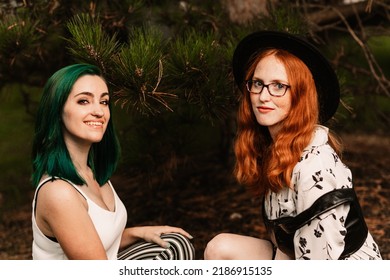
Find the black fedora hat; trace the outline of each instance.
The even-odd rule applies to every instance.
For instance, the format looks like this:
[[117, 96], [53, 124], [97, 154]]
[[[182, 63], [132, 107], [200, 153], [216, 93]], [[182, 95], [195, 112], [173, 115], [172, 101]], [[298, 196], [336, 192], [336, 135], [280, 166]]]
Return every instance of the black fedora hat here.
[[233, 72], [235, 80], [239, 88], [242, 89], [245, 77], [246, 70], [250, 61], [260, 50], [268, 48], [274, 48], [283, 49], [291, 53], [301, 59], [309, 68], [315, 81], [319, 100], [319, 119], [320, 123], [324, 123], [330, 119], [336, 112], [340, 101], [340, 88], [337, 76], [330, 63], [324, 56], [315, 46], [304, 39], [294, 35], [285, 32], [269, 31], [260, 31], [251, 34], [242, 39], [236, 47], [233, 57]]

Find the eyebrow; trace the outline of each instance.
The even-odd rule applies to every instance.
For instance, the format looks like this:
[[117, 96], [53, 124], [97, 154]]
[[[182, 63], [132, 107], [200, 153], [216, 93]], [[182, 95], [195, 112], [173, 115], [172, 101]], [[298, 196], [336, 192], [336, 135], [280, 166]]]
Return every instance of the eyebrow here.
[[[93, 97], [95, 96], [93, 93], [89, 92], [81, 92], [77, 94], [73, 97], [75, 98], [81, 95], [85, 95]], [[109, 96], [109, 93], [107, 92], [105, 92], [101, 94], [100, 98], [107, 96]]]
[[[288, 84], [288, 82], [282, 79], [273, 79], [269, 82], [272, 83], [279, 83]], [[252, 79], [252, 81], [259, 81], [264, 82], [264, 80], [260, 78], [255, 78], [255, 75]]]

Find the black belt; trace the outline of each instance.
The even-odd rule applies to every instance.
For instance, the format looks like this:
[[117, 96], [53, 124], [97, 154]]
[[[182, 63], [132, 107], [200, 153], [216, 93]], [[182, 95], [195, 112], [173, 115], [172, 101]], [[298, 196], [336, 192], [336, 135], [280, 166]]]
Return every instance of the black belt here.
[[283, 217], [278, 219], [270, 220], [265, 216], [264, 201], [263, 204], [263, 219], [268, 232], [271, 237], [273, 243], [283, 252], [291, 258], [295, 259], [294, 244], [293, 240], [296, 230], [300, 228], [318, 216], [338, 206], [346, 203], [350, 204], [350, 209], [345, 222], [346, 234], [344, 239], [345, 243], [344, 250], [338, 259], [344, 259], [357, 251], [364, 243], [367, 237], [368, 231], [356, 193], [351, 187], [346, 189], [339, 189], [326, 193], [315, 201], [312, 206], [294, 217]]

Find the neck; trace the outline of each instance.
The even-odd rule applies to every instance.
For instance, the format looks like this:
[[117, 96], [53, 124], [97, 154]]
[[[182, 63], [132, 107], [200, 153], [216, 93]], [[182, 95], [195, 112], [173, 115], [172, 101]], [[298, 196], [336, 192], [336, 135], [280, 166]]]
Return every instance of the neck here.
[[66, 145], [73, 163], [77, 171], [80, 175], [85, 174], [89, 171], [88, 161], [88, 157], [91, 146], [92, 145], [81, 145], [73, 142], [71, 143], [67, 142]]
[[278, 133], [280, 129], [280, 127], [275, 126], [272, 126], [268, 127], [269, 132], [271, 137], [273, 141], [275, 141]]

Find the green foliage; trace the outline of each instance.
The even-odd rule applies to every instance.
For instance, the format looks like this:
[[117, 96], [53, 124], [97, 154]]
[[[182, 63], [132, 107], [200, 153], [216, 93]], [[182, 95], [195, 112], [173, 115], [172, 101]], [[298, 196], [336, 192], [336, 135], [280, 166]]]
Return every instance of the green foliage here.
[[16, 16], [6, 16], [0, 23], [0, 36], [2, 39], [0, 42], [0, 53], [8, 53], [10, 58], [14, 58], [18, 54], [22, 53], [24, 51], [29, 51], [32, 46], [39, 40], [41, 36], [35, 30], [36, 24], [28, 19], [27, 18], [23, 19]]
[[[379, 87], [378, 82], [375, 78], [368, 70], [363, 70], [369, 68], [362, 49], [353, 39], [342, 33], [334, 33], [333, 40], [335, 47], [331, 49], [322, 48], [328, 57], [337, 57], [337, 73], [340, 81], [342, 102], [336, 115], [337, 122], [336, 128], [345, 131], [375, 131], [380, 132], [387, 131], [390, 123], [389, 115], [390, 113], [390, 100], [383, 90]], [[390, 42], [386, 36], [372, 36], [369, 45], [377, 62], [381, 67], [383, 72], [378, 72], [378, 74], [389, 75], [389, 69], [386, 68], [386, 61], [388, 57], [386, 50], [386, 42]]]
[[167, 1], [155, 1], [159, 3], [152, 3], [150, 8], [154, 16], [153, 16], [151, 21], [153, 24], [164, 28], [164, 32], [170, 37], [179, 37], [185, 35], [190, 30], [196, 30], [198, 34], [203, 34], [212, 31], [222, 34], [231, 27], [227, 28], [231, 23], [226, 13], [226, 10], [221, 7], [221, 1]]
[[223, 119], [232, 104], [232, 82], [229, 78], [230, 64], [230, 54], [219, 41], [218, 35], [214, 32], [208, 32], [204, 35], [192, 29], [182, 36], [165, 40], [162, 31], [156, 27], [148, 25], [130, 28], [127, 42], [119, 41], [115, 33], [111, 36], [106, 33], [98, 17], [94, 18], [86, 14], [81, 14], [73, 17], [67, 24], [71, 38], [66, 38], [71, 55], [77, 60], [98, 65], [106, 73], [107, 79], [113, 85], [114, 97], [121, 106], [146, 115], [156, 115], [166, 110], [173, 111], [178, 99], [181, 107], [185, 103], [199, 107], [199, 116], [210, 120]]
[[183, 98], [190, 104], [197, 105], [200, 110], [200, 116], [211, 121], [218, 119], [224, 119], [232, 106], [232, 81], [229, 77], [230, 69], [230, 59], [227, 52], [215, 33], [199, 34], [192, 30], [185, 35], [182, 39], [178, 39], [173, 42], [168, 60], [168, 80], [179, 96]]
[[116, 52], [119, 47], [119, 43], [116, 38], [116, 35], [110, 36], [104, 31], [99, 20], [99, 17], [95, 18], [87, 14], [80, 14], [75, 16], [67, 22], [66, 26], [72, 37], [64, 39], [68, 41], [68, 48], [74, 59], [99, 66], [104, 72], [108, 71], [105, 63], [112, 60]]
[[0, 22], [0, 62], [2, 70], [0, 72], [0, 87], [10, 81], [15, 79], [11, 69], [14, 67], [22, 67], [25, 58], [33, 56], [37, 49], [37, 43], [43, 37], [37, 30], [37, 23], [32, 21], [28, 18], [22, 16], [12, 15], [4, 17]]
[[[25, 116], [24, 110], [33, 116], [38, 93], [27, 88], [41, 88], [49, 76], [62, 66], [76, 62], [85, 62], [97, 65], [104, 71], [116, 104], [114, 117], [118, 128], [123, 149], [123, 161], [120, 169], [172, 180], [185, 167], [194, 168], [194, 158], [219, 154], [219, 160], [224, 161], [230, 150], [230, 142], [233, 137], [237, 97], [231, 71], [231, 60], [235, 47], [239, 40], [251, 32], [262, 29], [287, 31], [297, 34], [309, 34], [323, 43], [322, 48], [327, 56], [335, 64], [342, 85], [343, 103], [336, 115], [336, 128], [353, 130], [357, 126], [350, 120], [358, 120], [360, 129], [378, 129], [386, 131], [388, 123], [389, 102], [368, 71], [361, 73], [355, 69], [367, 69], [361, 50], [344, 32], [337, 36], [340, 24], [312, 27], [304, 16], [316, 5], [306, 5], [306, 1], [268, 1], [268, 13], [260, 14], [245, 26], [231, 22], [226, 9], [221, 6], [221, 1], [202, 1], [196, 0], [182, 1], [126, 0], [56, 1], [38, 0], [34, 1], [8, 1], [10, 6], [0, 5], [0, 89], [8, 84], [20, 83], [26, 87], [14, 87], [11, 92], [16, 100], [10, 108], [13, 113]], [[29, 169], [19, 164], [29, 146], [11, 139], [24, 139], [14, 125], [29, 130], [13, 119], [12, 124], [1, 129], [8, 134], [1, 142], [2, 153], [9, 149], [22, 152], [17, 160], [9, 160], [4, 157], [0, 163], [2, 170], [18, 165], [27, 174]], [[383, 38], [369, 41], [379, 62], [388, 78], [388, 40]], [[11, 181], [17, 176], [18, 171], [6, 170], [6, 180]], [[9, 114], [10, 110], [0, 107], [0, 114]], [[321, 28], [331, 30], [322, 33]], [[4, 89], [0, 95], [4, 99]]]
[[308, 27], [301, 11], [299, 5], [291, 5], [291, 1], [286, 0], [282, 0], [276, 5], [272, 4], [268, 0], [268, 7], [269, 15], [260, 18], [260, 22], [255, 22], [262, 25], [263, 29], [267, 29], [271, 28], [273, 30], [289, 32], [293, 34], [297, 34], [300, 35], [304, 34], [308, 31]]
[[174, 97], [172, 94], [166, 93], [160, 89], [160, 85], [163, 74], [163, 60], [165, 44], [160, 31], [152, 27], [141, 27], [139, 28], [133, 28], [129, 37], [129, 43], [123, 46], [117, 54], [113, 61], [115, 65], [113, 74], [110, 78], [117, 87], [114, 95], [122, 106], [127, 106], [141, 113], [154, 115], [160, 113], [161, 106], [165, 109], [170, 109], [166, 99]]
[[390, 77], [390, 57], [389, 53], [390, 47], [390, 36], [388, 35], [386, 36], [374, 36], [370, 38], [368, 42], [369, 46], [375, 54], [376, 59], [378, 63], [381, 67], [383, 71], [384, 75], [385, 73], [389, 79]]

